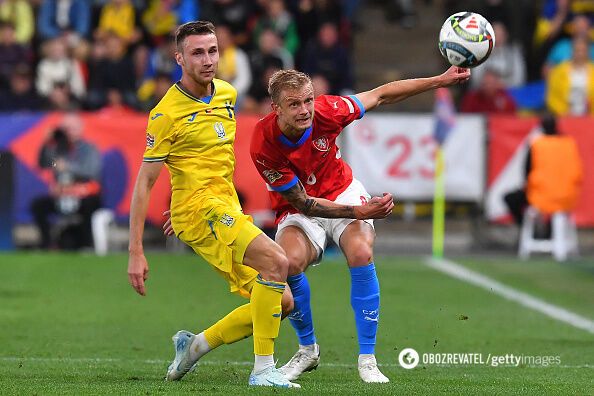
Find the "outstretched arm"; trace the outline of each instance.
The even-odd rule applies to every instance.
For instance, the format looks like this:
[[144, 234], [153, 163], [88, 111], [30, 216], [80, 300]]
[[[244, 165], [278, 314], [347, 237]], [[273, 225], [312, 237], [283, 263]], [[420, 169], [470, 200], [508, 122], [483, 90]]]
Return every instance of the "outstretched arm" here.
[[129, 281], [133, 288], [141, 295], [145, 295], [145, 287], [144, 282], [148, 277], [148, 264], [144, 255], [142, 240], [143, 238], [144, 226], [151, 190], [159, 175], [164, 162], [143, 162], [139, 171], [133, 193], [130, 210], [129, 258], [128, 267], [128, 275]]
[[452, 65], [450, 68], [440, 75], [426, 78], [410, 79], [394, 81], [380, 86], [372, 90], [356, 94], [356, 96], [362, 103], [366, 111], [371, 110], [381, 105], [395, 103], [410, 97], [429, 90], [448, 86], [467, 81], [470, 77], [470, 70]]
[[368, 203], [358, 206], [346, 205], [338, 204], [326, 199], [312, 197], [307, 194], [300, 180], [296, 185], [289, 189], [279, 193], [292, 205], [302, 213], [308, 216], [328, 218], [378, 219], [385, 218], [391, 213], [394, 206], [392, 194], [386, 194], [382, 197], [374, 197]]
[[[387, 217], [392, 211], [394, 206], [392, 194], [385, 193], [383, 197], [374, 197], [366, 204], [359, 206], [341, 205], [325, 199], [319, 198], [314, 198], [307, 196], [301, 182], [285, 192], [281, 193], [292, 205], [308, 216], [327, 218], [345, 218], [368, 219], [378, 219]], [[162, 214], [167, 219], [162, 228], [165, 236], [171, 236], [175, 234], [171, 223], [170, 211], [168, 210]]]

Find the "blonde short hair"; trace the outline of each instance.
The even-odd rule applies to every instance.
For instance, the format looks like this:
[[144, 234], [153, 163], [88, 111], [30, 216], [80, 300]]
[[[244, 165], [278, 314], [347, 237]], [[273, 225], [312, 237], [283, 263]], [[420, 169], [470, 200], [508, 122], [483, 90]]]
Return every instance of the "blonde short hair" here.
[[272, 75], [269, 81], [268, 92], [274, 104], [279, 104], [281, 92], [286, 89], [294, 90], [299, 89], [308, 84], [312, 84], [311, 78], [307, 74], [294, 70], [279, 70]]

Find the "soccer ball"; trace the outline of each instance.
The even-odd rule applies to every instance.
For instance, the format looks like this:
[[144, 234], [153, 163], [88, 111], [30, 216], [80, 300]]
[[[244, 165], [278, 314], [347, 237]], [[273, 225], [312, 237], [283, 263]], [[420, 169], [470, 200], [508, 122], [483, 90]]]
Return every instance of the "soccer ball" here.
[[495, 44], [495, 37], [493, 29], [490, 23], [482, 16], [476, 13], [470, 12], [458, 12], [449, 17], [444, 23], [441, 29], [439, 37], [439, 50], [443, 57], [452, 65], [468, 68], [472, 68], [481, 64], [487, 60]]

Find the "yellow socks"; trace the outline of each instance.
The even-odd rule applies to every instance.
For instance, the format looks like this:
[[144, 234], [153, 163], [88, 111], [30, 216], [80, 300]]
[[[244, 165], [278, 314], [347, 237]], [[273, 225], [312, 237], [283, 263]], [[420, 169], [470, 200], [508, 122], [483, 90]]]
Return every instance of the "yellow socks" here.
[[250, 302], [253, 325], [254, 345], [254, 353], [257, 355], [273, 355], [274, 351], [274, 339], [278, 336], [281, 318], [281, 301], [286, 283], [282, 282], [268, 281], [264, 279], [259, 275], [252, 289]]
[[259, 355], [274, 355], [274, 339], [278, 336], [281, 318], [281, 301], [285, 286], [284, 282], [265, 281], [259, 275], [252, 289], [250, 303], [238, 307], [216, 323], [204, 331], [204, 336], [211, 350], [223, 344], [230, 344], [254, 334], [254, 354]]
[[237, 308], [213, 325], [204, 331], [204, 335], [209, 346], [212, 350], [223, 344], [230, 344], [248, 337], [253, 333], [251, 308], [249, 303]]

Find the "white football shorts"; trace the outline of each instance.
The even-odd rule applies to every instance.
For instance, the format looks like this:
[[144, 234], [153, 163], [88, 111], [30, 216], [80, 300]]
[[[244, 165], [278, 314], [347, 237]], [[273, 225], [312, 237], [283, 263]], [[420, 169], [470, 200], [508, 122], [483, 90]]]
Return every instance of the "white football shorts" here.
[[[339, 218], [330, 218], [310, 217], [300, 213], [288, 215], [278, 223], [277, 234], [278, 236], [284, 228], [290, 226], [296, 226], [302, 230], [314, 246], [318, 254], [318, 258], [314, 264], [319, 263], [322, 259], [323, 253], [327, 245], [328, 237], [332, 238], [336, 245], [340, 247], [340, 238], [346, 227], [357, 219]], [[333, 201], [336, 203], [350, 205], [361, 205], [365, 202], [369, 201], [371, 197], [359, 180], [353, 179], [352, 183]], [[374, 228], [372, 219], [362, 220], [369, 224]]]

